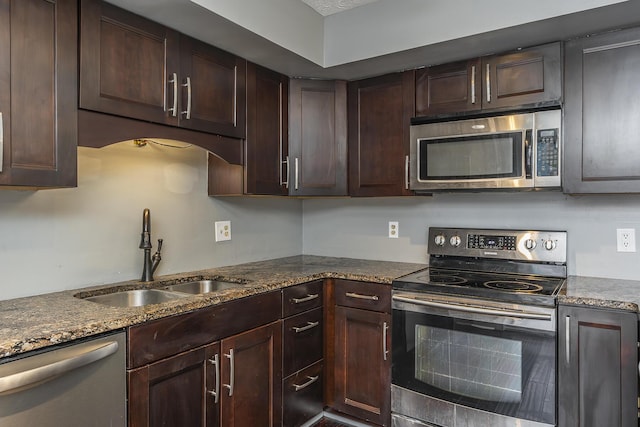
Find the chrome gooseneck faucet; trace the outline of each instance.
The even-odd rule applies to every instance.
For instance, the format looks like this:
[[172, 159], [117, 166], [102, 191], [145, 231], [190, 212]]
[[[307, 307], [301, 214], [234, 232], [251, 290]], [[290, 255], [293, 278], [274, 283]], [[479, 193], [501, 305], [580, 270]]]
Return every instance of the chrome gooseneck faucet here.
[[158, 247], [156, 253], [151, 256], [151, 252], [152, 246], [151, 242], [150, 219], [150, 210], [146, 207], [143, 212], [143, 221], [141, 238], [141, 242], [139, 248], [144, 250], [143, 271], [141, 281], [146, 282], [154, 281], [153, 274], [157, 268], [161, 260], [161, 251], [163, 239], [158, 239]]

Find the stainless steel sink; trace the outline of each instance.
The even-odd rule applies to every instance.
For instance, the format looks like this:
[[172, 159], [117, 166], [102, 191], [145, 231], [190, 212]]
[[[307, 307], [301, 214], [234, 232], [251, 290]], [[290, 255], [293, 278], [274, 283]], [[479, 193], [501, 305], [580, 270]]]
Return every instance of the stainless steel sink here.
[[108, 294], [95, 296], [84, 298], [85, 300], [115, 307], [138, 307], [162, 303], [186, 297], [186, 295], [155, 289], [142, 289], [136, 290], [121, 291]]
[[180, 292], [190, 294], [204, 294], [223, 290], [237, 288], [243, 286], [243, 283], [233, 282], [221, 280], [201, 280], [197, 281], [192, 281], [173, 285], [162, 288], [172, 292]]

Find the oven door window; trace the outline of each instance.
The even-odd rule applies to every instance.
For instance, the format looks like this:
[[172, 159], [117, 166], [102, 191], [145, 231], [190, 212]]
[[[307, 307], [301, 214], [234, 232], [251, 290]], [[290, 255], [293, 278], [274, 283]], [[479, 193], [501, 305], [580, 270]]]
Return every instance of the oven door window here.
[[419, 181], [482, 179], [523, 177], [523, 132], [509, 132], [496, 134], [435, 139], [423, 139], [418, 141], [419, 163]]
[[392, 380], [394, 384], [432, 397], [499, 414], [553, 424], [555, 420], [555, 382], [556, 362], [554, 333], [438, 316], [399, 310], [393, 310], [393, 355]]

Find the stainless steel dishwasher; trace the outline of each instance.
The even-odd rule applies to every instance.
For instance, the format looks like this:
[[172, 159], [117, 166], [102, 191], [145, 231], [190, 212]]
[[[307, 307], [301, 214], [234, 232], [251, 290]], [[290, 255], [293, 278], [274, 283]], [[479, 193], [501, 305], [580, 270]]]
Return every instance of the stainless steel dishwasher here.
[[12, 358], [0, 365], [0, 426], [5, 427], [15, 427], [36, 426], [45, 427], [126, 426], [126, 341], [124, 331], [60, 347], [50, 351], [43, 351], [31, 356]]

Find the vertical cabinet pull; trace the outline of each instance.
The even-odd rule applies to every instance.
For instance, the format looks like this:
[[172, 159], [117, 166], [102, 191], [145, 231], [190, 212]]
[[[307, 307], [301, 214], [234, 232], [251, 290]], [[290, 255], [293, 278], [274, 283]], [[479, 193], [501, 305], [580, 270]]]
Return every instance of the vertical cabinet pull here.
[[567, 315], [565, 321], [565, 353], [566, 363], [570, 365], [570, 316]]
[[383, 339], [382, 337], [383, 344], [383, 360], [386, 361], [388, 357], [387, 339], [388, 331], [388, 326], [387, 322], [383, 322]]
[[[289, 175], [290, 171], [289, 160], [289, 156], [286, 156], [285, 160], [281, 161], [280, 168], [280, 185], [283, 186], [288, 189], [289, 187]], [[286, 165], [286, 180], [284, 180], [282, 173], [282, 165]]]
[[220, 381], [220, 375], [219, 356], [217, 353], [213, 358], [209, 359], [209, 363], [215, 366], [215, 390], [208, 390], [207, 392], [214, 397], [214, 403], [218, 403], [219, 399]]
[[192, 90], [191, 81], [190, 77], [186, 77], [186, 81], [182, 86], [187, 88], [187, 109], [184, 111], [182, 111], [182, 114], [185, 115], [185, 119], [189, 120], [191, 118], [192, 96]]
[[3, 125], [2, 113], [0, 111], [0, 172], [2, 172], [3, 162], [3, 128], [4, 130]]
[[475, 104], [476, 102], [476, 91], [475, 87], [476, 77], [476, 67], [477, 66], [473, 65], [471, 71], [471, 104]]
[[294, 163], [294, 174], [295, 172], [294, 181], [294, 189], [297, 190], [299, 189], [299, 160], [296, 156]]
[[176, 117], [177, 115], [178, 92], [178, 82], [177, 73], [172, 73], [172, 77], [169, 81], [170, 85], [171, 83], [173, 87], [173, 92], [172, 107], [167, 110], [171, 113], [171, 116]]
[[410, 160], [409, 159], [409, 155], [406, 155], [405, 158], [405, 189], [408, 190], [409, 190], [409, 164]]
[[490, 65], [488, 62], [486, 65], [486, 84], [487, 98], [487, 102], [490, 103], [491, 101], [491, 89], [490, 70]]
[[225, 354], [225, 357], [229, 359], [230, 363], [230, 379], [229, 384], [223, 384], [223, 386], [229, 390], [229, 397], [232, 397], [234, 389], [234, 353], [233, 349], [229, 349], [229, 354]]

